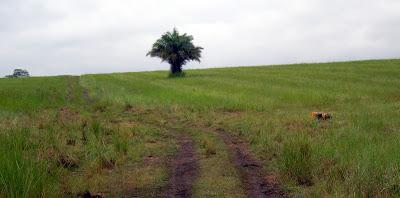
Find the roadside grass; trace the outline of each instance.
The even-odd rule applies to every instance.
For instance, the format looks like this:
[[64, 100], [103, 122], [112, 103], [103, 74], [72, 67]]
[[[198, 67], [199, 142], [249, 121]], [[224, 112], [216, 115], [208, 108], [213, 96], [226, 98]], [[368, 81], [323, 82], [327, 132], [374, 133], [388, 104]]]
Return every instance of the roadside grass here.
[[175, 143], [173, 138], [168, 130], [157, 124], [159, 115], [149, 111], [145, 115], [139, 112], [130, 111], [126, 111], [124, 106], [108, 106], [107, 110], [97, 114], [86, 126], [86, 140], [79, 149], [78, 154], [81, 164], [78, 170], [73, 171], [68, 175], [67, 192], [74, 194], [85, 191], [102, 193], [106, 196], [116, 197], [127, 196], [152, 197], [161, 191], [167, 180], [167, 175], [168, 171], [163, 162], [167, 156], [171, 155], [176, 149]]
[[162, 161], [176, 150], [175, 145], [169, 131], [161, 126], [153, 124], [159, 121], [157, 112], [146, 111], [146, 112], [128, 110], [121, 106], [111, 104], [98, 100], [88, 100], [84, 94], [84, 89], [79, 83], [79, 77], [63, 77], [14, 79], [9, 80], [1, 79], [0, 91], [2, 99], [0, 109], [1, 114], [0, 121], [0, 160], [0, 197], [63, 197], [75, 196], [88, 190], [91, 194], [102, 193], [106, 196], [120, 197], [125, 196], [153, 196], [166, 183], [167, 171]]
[[[82, 85], [88, 88], [96, 97], [119, 104], [130, 104], [176, 115], [195, 125], [203, 125], [213, 128], [220, 128], [241, 136], [250, 142], [253, 150], [265, 163], [266, 168], [279, 174], [283, 184], [291, 196], [355, 196], [359, 197], [382, 196], [399, 196], [399, 157], [396, 151], [400, 148], [398, 131], [400, 127], [399, 117], [400, 97], [400, 60], [383, 60], [317, 64], [305, 64], [281, 66], [228, 68], [199, 70], [187, 70], [185, 78], [168, 78], [165, 72], [149, 72], [91, 75], [86, 75], [81, 78]], [[333, 114], [333, 119], [325, 122], [315, 122], [310, 116], [311, 111], [326, 111]]]
[[[43, 78], [9, 79], [0, 79], [0, 148], [0, 178], [1, 182], [0, 191], [0, 197], [49, 197], [59, 195], [58, 175], [60, 174], [60, 169], [54, 165], [52, 161], [45, 157], [42, 144], [44, 139], [50, 139], [51, 132], [44, 134], [40, 133], [42, 127], [51, 127], [50, 125], [44, 126], [47, 121], [57, 113], [53, 110], [68, 104], [67, 94], [66, 92], [68, 83], [73, 77], [66, 77]], [[33, 116], [37, 118], [32, 119]]]
[[38, 145], [31, 143], [31, 131], [28, 129], [13, 129], [15, 130], [1, 131], [0, 138], [0, 197], [9, 197], [13, 198], [22, 197], [49, 197], [54, 196], [53, 190], [56, 186], [56, 178], [51, 174], [53, 173], [48, 174], [47, 169], [49, 162], [45, 160], [39, 160], [33, 156], [37, 153]]

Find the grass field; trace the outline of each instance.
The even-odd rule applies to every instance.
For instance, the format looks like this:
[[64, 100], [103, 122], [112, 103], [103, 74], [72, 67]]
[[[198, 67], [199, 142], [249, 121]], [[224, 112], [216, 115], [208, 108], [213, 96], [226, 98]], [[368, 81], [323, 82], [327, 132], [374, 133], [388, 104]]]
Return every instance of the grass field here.
[[[400, 197], [400, 151], [400, 90], [400, 60], [377, 60], [353, 62], [211, 69], [197, 70], [188, 70], [185, 78], [169, 78], [166, 71], [51, 77], [35, 77], [24, 79], [0, 79], [0, 197], [37, 197], [72, 196], [85, 191], [104, 193], [108, 197], [132, 196], [153, 197], [162, 191], [168, 180], [168, 166], [165, 161], [178, 150], [177, 141], [179, 134], [186, 133], [193, 138], [199, 158], [199, 172], [193, 186], [193, 197], [246, 197], [238, 172], [229, 160], [228, 148], [215, 132], [223, 131], [239, 137], [249, 143], [250, 149], [261, 161], [265, 170], [276, 174], [286, 193], [291, 197]], [[325, 111], [333, 114], [333, 120], [317, 122], [310, 117], [311, 111]]]

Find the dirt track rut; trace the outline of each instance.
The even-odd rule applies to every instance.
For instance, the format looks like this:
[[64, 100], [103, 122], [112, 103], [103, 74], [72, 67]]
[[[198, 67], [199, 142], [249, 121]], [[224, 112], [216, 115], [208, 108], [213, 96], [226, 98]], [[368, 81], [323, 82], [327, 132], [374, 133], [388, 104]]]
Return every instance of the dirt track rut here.
[[192, 196], [192, 185], [198, 173], [198, 158], [195, 152], [194, 143], [192, 139], [187, 135], [182, 135], [179, 140], [180, 144], [180, 147], [177, 154], [169, 160], [170, 173], [170, 177], [166, 191], [162, 193], [161, 197], [170, 198], [187, 198]]
[[260, 163], [251, 153], [248, 149], [246, 144], [242, 141], [235, 137], [223, 131], [219, 131], [218, 133], [221, 139], [223, 140], [230, 150], [232, 160], [238, 170], [242, 180], [243, 184], [248, 196], [252, 198], [277, 197], [286, 197], [279, 185], [276, 178], [271, 174], [265, 173]]

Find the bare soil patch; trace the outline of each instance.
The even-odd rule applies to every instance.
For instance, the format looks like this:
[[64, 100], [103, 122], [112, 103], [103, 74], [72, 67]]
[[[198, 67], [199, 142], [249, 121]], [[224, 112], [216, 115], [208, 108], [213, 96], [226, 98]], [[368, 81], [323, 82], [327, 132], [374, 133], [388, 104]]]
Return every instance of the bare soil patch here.
[[263, 169], [261, 164], [251, 152], [250, 152], [246, 143], [238, 138], [231, 135], [225, 132], [222, 129], [217, 131], [222, 140], [223, 140], [230, 150], [231, 154], [231, 159], [239, 171], [244, 187], [249, 197], [255, 198], [274, 197], [286, 197], [286, 196], [282, 189], [281, 189], [276, 177], [271, 173], [266, 173]]
[[78, 111], [74, 111], [67, 107], [62, 107], [64, 108], [60, 108], [57, 115], [58, 116], [58, 120], [62, 123], [70, 122], [71, 121], [76, 121], [80, 119], [80, 113]]
[[181, 198], [186, 198], [192, 196], [192, 186], [194, 181], [198, 174], [198, 170], [199, 166], [198, 161], [198, 157], [195, 152], [194, 141], [187, 135], [182, 135], [179, 140], [180, 146], [177, 154], [173, 158], [168, 159], [168, 163], [170, 168], [170, 178], [168, 182], [167, 189], [162, 193], [161, 197], [172, 198], [172, 197]]

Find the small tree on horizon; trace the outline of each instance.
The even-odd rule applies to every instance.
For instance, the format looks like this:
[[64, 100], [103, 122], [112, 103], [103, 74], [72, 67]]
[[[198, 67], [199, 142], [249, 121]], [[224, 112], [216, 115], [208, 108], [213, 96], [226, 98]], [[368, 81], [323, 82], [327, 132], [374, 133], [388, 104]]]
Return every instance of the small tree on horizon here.
[[154, 57], [158, 57], [164, 62], [168, 62], [170, 65], [170, 70], [172, 74], [181, 74], [183, 65], [190, 61], [196, 61], [200, 62], [201, 54], [203, 47], [195, 46], [192, 42], [194, 37], [185, 33], [180, 35], [175, 27], [172, 32], [167, 32], [161, 36], [161, 38], [156, 41], [153, 45], [151, 50], [147, 54], [147, 56]]

